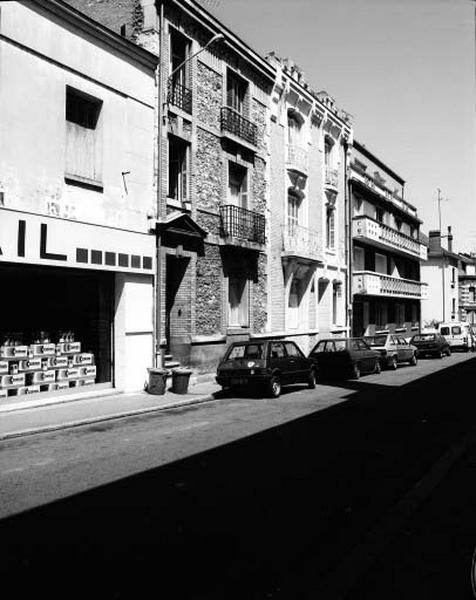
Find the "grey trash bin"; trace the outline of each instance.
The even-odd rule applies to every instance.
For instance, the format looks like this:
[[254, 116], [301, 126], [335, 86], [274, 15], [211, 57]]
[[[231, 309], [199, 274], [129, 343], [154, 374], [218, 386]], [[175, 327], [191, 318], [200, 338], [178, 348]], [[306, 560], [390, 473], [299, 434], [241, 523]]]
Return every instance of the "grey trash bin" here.
[[148, 393], [156, 395], [163, 395], [165, 392], [166, 384], [166, 380], [168, 373], [167, 369], [155, 368], [148, 368], [149, 382], [148, 380], [147, 391]]
[[186, 394], [188, 391], [189, 379], [192, 372], [191, 370], [183, 368], [177, 368], [172, 370], [172, 386], [171, 391], [178, 394]]

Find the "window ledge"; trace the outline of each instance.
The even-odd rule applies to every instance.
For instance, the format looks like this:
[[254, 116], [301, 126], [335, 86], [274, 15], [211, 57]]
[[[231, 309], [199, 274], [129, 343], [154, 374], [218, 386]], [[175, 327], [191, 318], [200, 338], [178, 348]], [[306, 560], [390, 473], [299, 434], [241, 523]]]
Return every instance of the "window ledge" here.
[[99, 181], [72, 174], [66, 173], [64, 177], [65, 183], [69, 185], [73, 185], [96, 191], [103, 192], [103, 185], [102, 181]]

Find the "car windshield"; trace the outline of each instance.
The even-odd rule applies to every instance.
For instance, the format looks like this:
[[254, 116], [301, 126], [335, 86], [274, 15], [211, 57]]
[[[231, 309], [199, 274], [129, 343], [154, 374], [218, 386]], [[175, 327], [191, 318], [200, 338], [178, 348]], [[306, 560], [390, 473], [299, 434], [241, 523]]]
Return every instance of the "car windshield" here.
[[366, 336], [364, 337], [364, 341], [370, 346], [384, 346], [386, 343], [387, 337], [384, 335], [380, 335], [378, 336]]
[[244, 358], [249, 359], [253, 358], [256, 359], [263, 359], [263, 344], [240, 344], [232, 347], [227, 355], [226, 360], [235, 360]]
[[418, 342], [429, 341], [433, 341], [435, 338], [435, 334], [423, 334], [421, 335], [417, 335], [412, 338], [412, 342]]

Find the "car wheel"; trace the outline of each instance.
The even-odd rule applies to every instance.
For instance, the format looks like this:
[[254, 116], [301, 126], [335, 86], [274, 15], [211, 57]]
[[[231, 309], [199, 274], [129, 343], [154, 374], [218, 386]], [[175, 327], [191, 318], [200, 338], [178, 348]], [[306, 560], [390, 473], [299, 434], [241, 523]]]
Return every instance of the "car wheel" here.
[[276, 398], [280, 396], [281, 390], [281, 384], [280, 380], [278, 376], [273, 376], [270, 380], [268, 386], [268, 395], [271, 397]]
[[352, 369], [352, 378], [359, 379], [360, 377], [361, 372], [360, 371], [360, 367], [358, 363], [354, 363]]
[[382, 369], [381, 368], [380, 360], [377, 360], [375, 364], [374, 373], [376, 374], [380, 374]]
[[391, 361], [389, 364], [389, 368], [393, 370], [396, 370], [398, 366], [397, 359], [396, 357], [392, 357]]
[[437, 358], [442, 359], [444, 355], [442, 351], [440, 351], [442, 350], [438, 351], [437, 356], [436, 354]]
[[316, 372], [314, 368], [313, 367], [310, 371], [309, 377], [308, 380], [308, 388], [311, 389], [315, 389], [316, 385]]
[[418, 361], [417, 362], [417, 358], [416, 354], [413, 354], [411, 360], [409, 362], [410, 366], [416, 366]]

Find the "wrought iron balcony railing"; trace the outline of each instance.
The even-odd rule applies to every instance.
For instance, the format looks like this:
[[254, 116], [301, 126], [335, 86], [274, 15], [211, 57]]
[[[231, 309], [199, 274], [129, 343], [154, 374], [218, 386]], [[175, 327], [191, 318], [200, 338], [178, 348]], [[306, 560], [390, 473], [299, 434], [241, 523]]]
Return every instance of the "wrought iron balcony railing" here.
[[168, 94], [167, 99], [168, 103], [179, 108], [180, 109], [189, 114], [192, 114], [192, 91], [188, 88], [176, 82], [173, 79], [169, 79], [168, 86]]
[[221, 107], [221, 128], [222, 132], [228, 132], [244, 140], [253, 146], [257, 146], [257, 126], [253, 123], [234, 110], [228, 107]]
[[357, 271], [353, 273], [353, 294], [365, 294], [377, 296], [396, 297], [406, 298], [425, 299], [428, 297], [428, 284], [418, 281], [405, 279], [369, 271]]
[[282, 249], [283, 255], [299, 257], [317, 261], [322, 261], [322, 251], [318, 231], [291, 223], [282, 226]]
[[259, 213], [237, 206], [228, 204], [220, 207], [221, 233], [222, 237], [232, 238], [243, 240], [261, 245], [265, 245], [265, 216]]
[[308, 152], [303, 148], [293, 144], [289, 144], [287, 147], [287, 168], [296, 171], [307, 176], [308, 172]]
[[330, 167], [326, 166], [325, 173], [325, 185], [329, 187], [332, 187], [337, 189], [338, 185], [338, 170]]
[[353, 218], [353, 236], [365, 238], [372, 241], [378, 242], [379, 245], [383, 245], [403, 251], [421, 260], [427, 260], [427, 247], [415, 239], [385, 224], [381, 223], [370, 217], [362, 215]]

